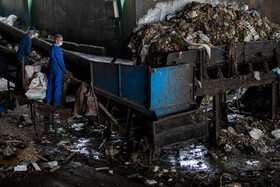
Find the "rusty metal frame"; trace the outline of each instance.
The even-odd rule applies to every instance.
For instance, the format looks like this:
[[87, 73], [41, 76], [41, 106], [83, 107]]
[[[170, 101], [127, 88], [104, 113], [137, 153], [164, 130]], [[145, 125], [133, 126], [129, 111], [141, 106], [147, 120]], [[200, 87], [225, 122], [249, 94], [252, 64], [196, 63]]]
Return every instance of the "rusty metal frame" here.
[[199, 138], [200, 139], [204, 139], [208, 137], [208, 130], [207, 119], [205, 115], [206, 109], [198, 109], [196, 110], [187, 112], [167, 117], [159, 120], [152, 123], [153, 127], [153, 136], [154, 150], [157, 150], [169, 145], [176, 143], [177, 144], [185, 141], [189, 139]]

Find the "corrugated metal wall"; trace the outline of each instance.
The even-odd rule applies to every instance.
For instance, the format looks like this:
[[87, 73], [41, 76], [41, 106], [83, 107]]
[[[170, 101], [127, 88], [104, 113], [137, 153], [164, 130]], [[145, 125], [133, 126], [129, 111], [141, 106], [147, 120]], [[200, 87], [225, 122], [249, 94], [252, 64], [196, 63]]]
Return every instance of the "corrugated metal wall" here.
[[13, 14], [18, 15], [22, 20], [25, 24], [25, 19], [24, 5], [22, 0], [0, 0], [1, 9], [0, 10], [2, 16], [7, 16]]
[[1, 13], [3, 16], [7, 16], [11, 14], [16, 14], [20, 16], [27, 21], [28, 17], [28, 9], [24, 6], [26, 2], [31, 3], [30, 11], [31, 17], [31, 24], [39, 29], [45, 29], [53, 33], [61, 33], [65, 39], [81, 43], [92, 43], [102, 41], [111, 41], [115, 39], [114, 23], [110, 20], [106, 20], [104, 0], [32, 0], [0, 0], [1, 6]]
[[134, 0], [121, 0], [122, 10], [123, 17], [120, 23], [120, 40], [122, 43], [126, 41], [127, 37], [128, 37], [135, 26], [136, 22], [136, 9]]
[[110, 21], [106, 21], [105, 9], [105, 5], [103, 0], [82, 0], [78, 1], [74, 0], [33, 0], [31, 15], [32, 15], [32, 24], [36, 25], [39, 28], [45, 28], [55, 33], [60, 33], [64, 35], [65, 39], [73, 41], [87, 43], [99, 41], [108, 41], [114, 39], [114, 32], [113, 23]]

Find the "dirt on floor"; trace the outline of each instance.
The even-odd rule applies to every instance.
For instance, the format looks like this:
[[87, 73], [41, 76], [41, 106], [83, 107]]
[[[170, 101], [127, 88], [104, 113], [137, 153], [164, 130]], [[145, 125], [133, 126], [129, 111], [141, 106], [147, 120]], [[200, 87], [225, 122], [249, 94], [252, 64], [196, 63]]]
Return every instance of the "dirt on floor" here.
[[[116, 132], [91, 122], [90, 118], [83, 116], [70, 117], [67, 121], [61, 119], [58, 114], [53, 115], [56, 127], [50, 125], [51, 117], [40, 114], [37, 115], [38, 123], [37, 127], [38, 137], [35, 132], [34, 126], [27, 121], [25, 116], [30, 116], [30, 107], [17, 103], [14, 108], [2, 113], [0, 120], [0, 176], [1, 186], [106, 186], [144, 186], [148, 185], [161, 186], [279, 186], [280, 155], [279, 153], [280, 139], [278, 130], [280, 125], [279, 119], [271, 120], [264, 116], [260, 118], [253, 114], [236, 112], [234, 104], [228, 105], [227, 116], [222, 126], [221, 136], [215, 147], [210, 147], [207, 143], [199, 142], [184, 143], [177, 147], [172, 147], [162, 150], [156, 160], [151, 160], [149, 147], [138, 146], [137, 142], [132, 143]], [[210, 107], [209, 112], [210, 119], [212, 111]], [[38, 164], [37, 170], [33, 163]], [[211, 119], [209, 123], [211, 131]]]

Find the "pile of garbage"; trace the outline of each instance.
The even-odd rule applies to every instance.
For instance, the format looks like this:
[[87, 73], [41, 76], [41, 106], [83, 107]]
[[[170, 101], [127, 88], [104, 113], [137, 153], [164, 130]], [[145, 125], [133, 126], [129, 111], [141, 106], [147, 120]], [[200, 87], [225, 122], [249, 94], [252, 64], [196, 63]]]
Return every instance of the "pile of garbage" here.
[[236, 114], [228, 114], [229, 122], [230, 122], [229, 126], [225, 126], [221, 131], [221, 135], [219, 139], [219, 145], [223, 148], [225, 152], [229, 153], [236, 152], [248, 152], [261, 154], [265, 154], [270, 152], [274, 152], [280, 139], [280, 129], [279, 122], [270, 120], [264, 121], [260, 120], [250, 117], [246, 117], [242, 115]]
[[247, 4], [240, 8], [234, 8], [231, 6], [226, 7], [225, 5], [220, 4], [216, 6], [209, 4], [195, 2], [186, 5], [184, 9], [176, 14], [167, 16], [165, 21], [155, 23], [147, 25], [142, 25], [135, 29], [135, 33], [130, 42], [129, 46], [132, 50], [134, 63], [138, 65], [142, 65], [154, 67], [160, 67], [165, 66], [164, 59], [166, 53], [175, 52], [201, 48], [205, 48], [209, 51], [209, 46], [228, 44], [232, 42], [247, 42], [279, 39], [279, 26], [270, 22], [267, 18], [262, 18], [256, 10], [250, 10]]

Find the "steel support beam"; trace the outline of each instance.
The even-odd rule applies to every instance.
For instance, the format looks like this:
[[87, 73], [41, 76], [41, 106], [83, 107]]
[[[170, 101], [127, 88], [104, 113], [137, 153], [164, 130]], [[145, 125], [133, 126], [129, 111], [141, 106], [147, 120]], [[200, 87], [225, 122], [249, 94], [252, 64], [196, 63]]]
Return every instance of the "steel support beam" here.
[[195, 92], [196, 97], [197, 96], [203, 96], [206, 94], [210, 95], [214, 95], [217, 93], [224, 92], [230, 90], [235, 90], [241, 88], [247, 87], [258, 86], [269, 84], [272, 84], [273, 82], [278, 83], [278, 77], [276, 73], [270, 72], [268, 73], [261, 73], [261, 80], [259, 81], [255, 79], [253, 74], [246, 75], [235, 77], [227, 78], [213, 79], [202, 83], [202, 88], [197, 88]]
[[218, 139], [220, 135], [221, 129], [221, 116], [222, 94], [220, 93], [216, 93], [214, 96], [213, 108], [214, 112], [213, 116], [214, 120], [213, 125], [213, 130], [211, 135], [210, 133], [210, 137], [214, 139], [211, 139], [216, 142]]
[[278, 103], [279, 92], [278, 87], [279, 89], [279, 83], [273, 83], [272, 86], [272, 119], [276, 118], [277, 113], [277, 109]]

